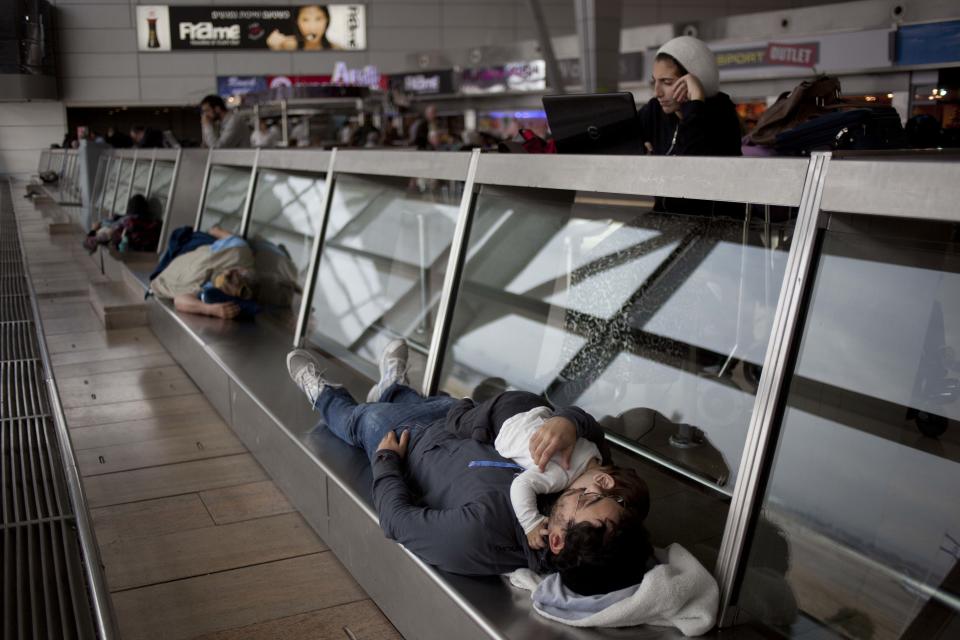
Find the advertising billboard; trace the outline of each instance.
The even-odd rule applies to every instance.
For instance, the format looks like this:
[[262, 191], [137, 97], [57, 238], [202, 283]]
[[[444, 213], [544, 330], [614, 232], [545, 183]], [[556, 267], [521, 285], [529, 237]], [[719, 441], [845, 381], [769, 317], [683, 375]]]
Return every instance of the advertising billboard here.
[[143, 5], [137, 6], [138, 50], [145, 52], [201, 50], [335, 51], [340, 50], [362, 50], [366, 48], [366, 13], [364, 4], [313, 5], [285, 6], [185, 6]]

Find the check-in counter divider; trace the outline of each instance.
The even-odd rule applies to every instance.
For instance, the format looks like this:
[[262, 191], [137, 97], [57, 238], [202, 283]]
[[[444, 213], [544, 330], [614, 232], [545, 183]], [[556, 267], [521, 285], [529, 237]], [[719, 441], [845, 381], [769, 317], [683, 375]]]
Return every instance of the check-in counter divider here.
[[[721, 587], [723, 625], [736, 619], [734, 596], [759, 504], [763, 475], [775, 450], [777, 407], [782, 406], [788, 372], [787, 361], [800, 336], [802, 301], [811, 283], [818, 230], [833, 207], [852, 213], [960, 220], [960, 211], [933, 206], [947, 193], [960, 202], [960, 178], [955, 167], [935, 165], [932, 172], [910, 163], [887, 163], [864, 160], [829, 163], [829, 154], [815, 154], [809, 159], [751, 159], [541, 156], [503, 156], [474, 154], [347, 151], [218, 150], [188, 157], [186, 149], [177, 156], [177, 172], [165, 213], [165, 242], [170, 230], [186, 222], [202, 223], [204, 197], [211, 170], [220, 164], [251, 168], [241, 229], [248, 232], [258, 170], [274, 169], [322, 174], [326, 182], [320, 208], [312, 213], [319, 221], [294, 335], [266, 323], [224, 325], [213, 319], [176, 313], [169, 303], [151, 300], [146, 311], [154, 331], [300, 511], [404, 635], [419, 638], [522, 638], [542, 636], [555, 629], [531, 612], [528, 597], [517, 598], [504, 583], [444, 575], [382, 536], [371, 501], [369, 467], [363, 455], [323, 432], [311, 432], [316, 418], [286, 375], [283, 357], [292, 344], [304, 345], [314, 286], [323, 256], [333, 195], [339, 174], [463, 181], [464, 187], [427, 358], [424, 392], [436, 392], [462, 273], [477, 193], [485, 187], [568, 190], [590, 193], [749, 202], [797, 208], [799, 212], [746, 439], [735, 485], [724, 493], [730, 505], [715, 574]], [[362, 397], [373, 380], [324, 353], [328, 376], [344, 383], [356, 397]], [[619, 436], [611, 435], [617, 448], [694, 482], [707, 483]], [[118, 262], [121, 278], [145, 290], [145, 278]], [[600, 638], [603, 634], [587, 629], [567, 630], [570, 638]], [[105, 173], [113, 161], [103, 163]]]

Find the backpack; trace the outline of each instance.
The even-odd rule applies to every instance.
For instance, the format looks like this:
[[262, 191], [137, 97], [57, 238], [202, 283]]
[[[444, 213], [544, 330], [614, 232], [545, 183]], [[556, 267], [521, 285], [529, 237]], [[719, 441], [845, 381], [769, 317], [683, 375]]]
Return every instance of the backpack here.
[[794, 127], [828, 111], [828, 106], [840, 103], [841, 88], [839, 80], [833, 76], [822, 75], [812, 80], [805, 80], [795, 87], [791, 92], [783, 94], [760, 117], [755, 128], [747, 137], [749, 144], [764, 146], [773, 146], [779, 133]]

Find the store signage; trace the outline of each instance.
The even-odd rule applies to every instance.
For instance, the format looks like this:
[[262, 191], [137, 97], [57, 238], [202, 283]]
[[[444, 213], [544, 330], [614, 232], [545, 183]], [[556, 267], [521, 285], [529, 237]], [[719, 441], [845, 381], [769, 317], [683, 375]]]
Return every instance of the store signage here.
[[310, 76], [296, 75], [290, 76], [267, 76], [266, 81], [269, 89], [273, 89], [287, 87], [311, 87], [327, 85], [331, 82], [331, 76], [327, 75]]
[[335, 63], [333, 74], [331, 80], [331, 84], [350, 86], [363, 86], [376, 89], [380, 87], [381, 77], [378, 69], [374, 66], [368, 65], [358, 69], [349, 68], [345, 62], [339, 61]]
[[267, 78], [260, 76], [217, 76], [217, 94], [224, 98], [237, 95], [245, 95], [251, 93], [258, 93], [264, 91], [268, 88]]
[[809, 43], [795, 43], [783, 44], [770, 42], [764, 46], [730, 50], [716, 53], [717, 66], [722, 70], [730, 68], [743, 67], [774, 66], [789, 66], [811, 68], [815, 67], [819, 62], [819, 44], [815, 42]]
[[202, 7], [190, 6], [142, 5], [137, 7], [138, 50], [148, 52], [156, 52], [176, 50], [227, 50], [247, 49], [281, 51], [362, 50], [366, 48], [365, 4], [330, 4], [326, 5], [274, 6]]
[[[842, 74], [891, 67], [893, 63], [893, 29], [884, 28], [859, 31], [831, 33], [795, 38], [784, 37], [777, 40], [740, 43], [708, 43], [717, 60], [721, 82], [810, 77], [814, 73]], [[652, 47], [645, 57], [646, 77], [651, 77], [657, 49]]]
[[454, 93], [454, 79], [452, 70], [437, 70], [403, 74], [392, 74], [389, 79], [389, 89], [416, 95], [441, 95]]
[[510, 91], [537, 91], [546, 89], [546, 76], [545, 63], [542, 59], [533, 61], [513, 62], [498, 66], [463, 70], [461, 75], [460, 86], [460, 92], [464, 94], [479, 94], [500, 93]]
[[960, 61], [960, 20], [901, 26], [897, 33], [896, 43], [896, 61], [898, 65], [911, 65], [948, 63]]

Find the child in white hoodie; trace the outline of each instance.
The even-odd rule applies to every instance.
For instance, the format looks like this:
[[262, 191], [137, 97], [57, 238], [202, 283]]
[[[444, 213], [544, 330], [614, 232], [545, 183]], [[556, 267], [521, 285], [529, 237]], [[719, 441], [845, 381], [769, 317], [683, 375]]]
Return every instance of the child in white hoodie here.
[[622, 504], [622, 498], [605, 493], [614, 487], [615, 481], [601, 462], [602, 458], [597, 445], [581, 437], [576, 442], [567, 470], [557, 460], [557, 456], [550, 460], [542, 472], [529, 454], [529, 441], [537, 431], [555, 413], [548, 407], [537, 407], [526, 412], [514, 415], [503, 423], [494, 443], [499, 454], [512, 460], [524, 469], [512, 482], [510, 494], [513, 507], [531, 548], [540, 549], [545, 546], [544, 538], [546, 518], [540, 514], [537, 508], [537, 495], [555, 493], [563, 490], [582, 489], [587, 494], [610, 498]]

